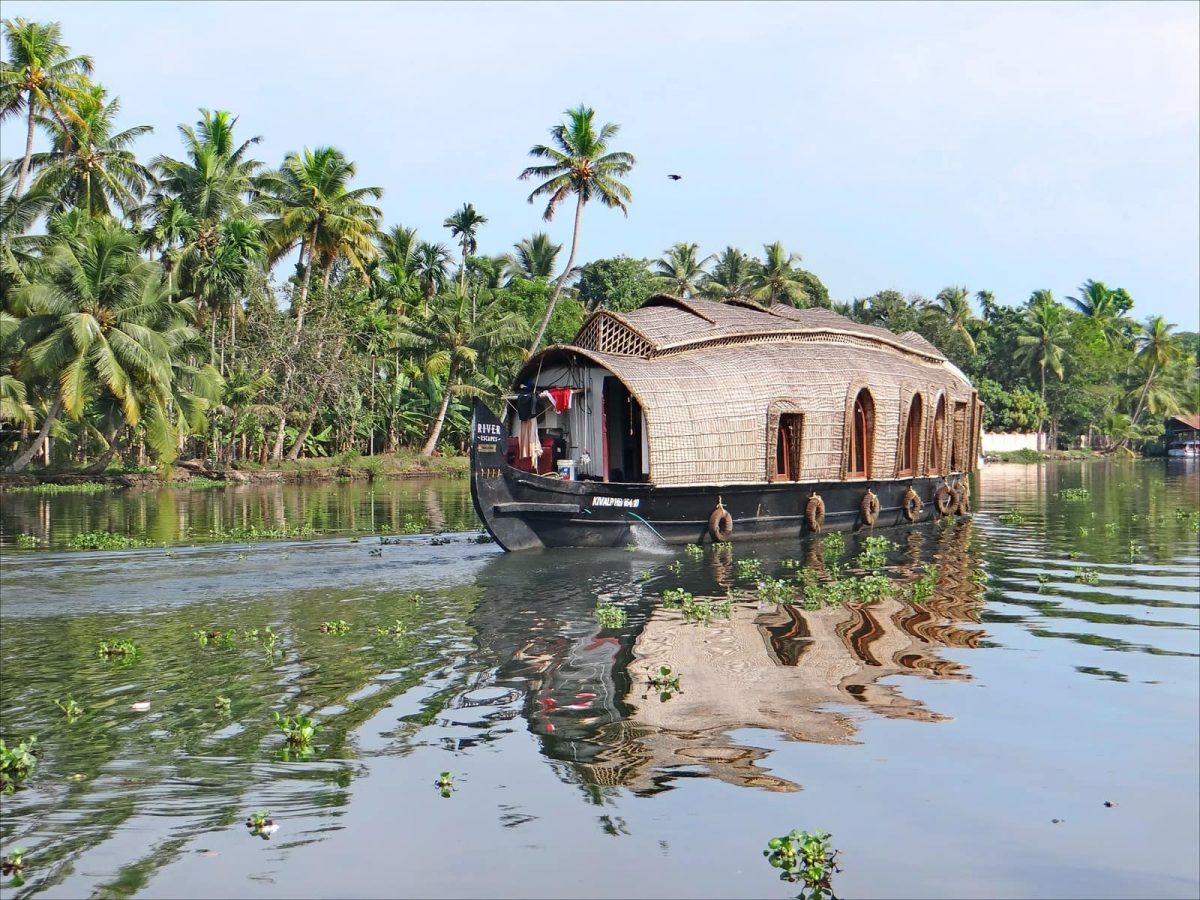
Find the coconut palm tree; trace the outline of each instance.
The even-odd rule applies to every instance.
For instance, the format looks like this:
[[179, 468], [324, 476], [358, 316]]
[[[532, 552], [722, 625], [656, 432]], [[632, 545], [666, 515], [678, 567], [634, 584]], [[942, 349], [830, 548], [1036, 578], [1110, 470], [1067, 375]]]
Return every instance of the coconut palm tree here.
[[1092, 320], [1097, 326], [1106, 343], [1109, 347], [1125, 344], [1132, 324], [1125, 316], [1132, 304], [1131, 300], [1123, 303], [1123, 298], [1127, 298], [1124, 292], [1112, 291], [1103, 283], [1088, 279], [1079, 289], [1079, 298], [1071, 297], [1067, 298], [1082, 315]]
[[562, 244], [554, 244], [546, 232], [538, 232], [514, 244], [515, 254], [509, 257], [511, 267], [528, 280], [551, 277], [554, 271], [556, 260], [562, 248]]
[[1182, 354], [1179, 338], [1169, 332], [1177, 326], [1166, 322], [1162, 316], [1152, 316], [1147, 319], [1135, 341], [1137, 349], [1136, 361], [1146, 374], [1146, 379], [1132, 416], [1133, 425], [1137, 426], [1148, 397], [1154, 389], [1156, 375], [1165, 370]]
[[969, 352], [973, 354], [977, 351], [975, 341], [968, 327], [971, 324], [979, 321], [974, 315], [969, 302], [969, 292], [967, 287], [947, 287], [938, 293], [936, 299], [940, 305], [940, 309], [951, 329], [961, 335], [967, 345]]
[[[16, 289], [31, 313], [21, 321], [19, 330], [31, 370], [54, 383], [53, 398], [36, 439], [12, 462], [9, 471], [21, 471], [37, 452], [61, 412], [78, 421], [90, 399], [105, 391], [120, 403], [125, 423], [136, 426], [146, 416], [150, 425], [165, 422], [172, 391], [172, 351], [196, 338], [195, 330], [181, 321], [186, 307], [169, 302], [159, 266], [141, 258], [139, 237], [108, 218], [89, 221], [55, 242], [40, 279]], [[150, 437], [156, 441], [164, 432], [155, 427]]]
[[[1049, 290], [1038, 290], [1033, 293], [1025, 310], [1024, 333], [1018, 335], [1017, 360], [1026, 365], [1037, 365], [1040, 374], [1041, 396], [1044, 406], [1046, 394], [1046, 368], [1050, 369], [1061, 381], [1064, 375], [1065, 344], [1070, 337], [1066, 320], [1066, 309], [1057, 302]], [[1041, 430], [1039, 426], [1039, 445], [1041, 442]]]
[[742, 251], [728, 245], [717, 257], [713, 268], [703, 281], [700, 291], [707, 297], [722, 301], [740, 298], [748, 298], [754, 290], [754, 279], [758, 263]]
[[343, 260], [354, 269], [362, 271], [366, 261], [377, 253], [373, 240], [382, 211], [365, 200], [381, 198], [383, 191], [378, 187], [351, 188], [349, 183], [356, 173], [356, 166], [334, 147], [318, 147], [314, 152], [306, 148], [300, 153], [288, 153], [279, 171], [264, 179], [264, 189], [270, 193], [266, 203], [274, 216], [266, 222], [269, 263], [275, 261], [298, 246], [297, 273], [300, 293], [295, 306], [297, 343], [302, 329], [306, 303], [313, 267], [321, 268], [327, 287], [334, 262]]
[[521, 357], [523, 339], [527, 338], [527, 325], [519, 315], [504, 310], [497, 299], [485, 296], [478, 304], [465, 290], [459, 289], [416, 315], [405, 319], [401, 325], [401, 344], [425, 352], [425, 373], [441, 380], [442, 386], [440, 405], [424, 436], [421, 454], [430, 457], [436, 449], [453, 395], [480, 396], [491, 386], [480, 379], [484, 362], [494, 364]]
[[21, 196], [28, 175], [33, 149], [35, 126], [46, 118], [54, 119], [65, 133], [69, 133], [68, 120], [74, 117], [71, 108], [89, 85], [87, 76], [92, 72], [92, 59], [87, 56], [69, 56], [70, 50], [61, 42], [61, 27], [59, 23], [37, 23], [18, 18], [3, 21], [8, 60], [0, 62], [0, 121], [23, 112], [27, 115], [26, 144], [14, 193]]
[[664, 251], [664, 256], [653, 261], [652, 273], [658, 277], [665, 288], [679, 297], [690, 297], [707, 274], [704, 268], [713, 257], [710, 255], [698, 260], [699, 246], [695, 243], [676, 243]]
[[462, 207], [444, 220], [443, 226], [451, 231], [452, 237], [457, 238], [462, 252], [460, 272], [460, 287], [465, 288], [466, 265], [468, 256], [473, 255], [478, 252], [477, 231], [480, 226], [487, 223], [488, 219], [474, 209], [473, 205], [465, 202]]
[[49, 118], [40, 120], [52, 133], [51, 150], [33, 154], [28, 159], [29, 171], [37, 173], [30, 189], [52, 197], [55, 212], [78, 207], [93, 216], [113, 215], [114, 209], [128, 215], [137, 210], [146, 192], [155, 182], [154, 174], [139, 162], [128, 148], [139, 137], [152, 131], [152, 126], [137, 126], [118, 132], [114, 132], [114, 122], [120, 110], [119, 98], [107, 100], [105, 90], [97, 85], [78, 95], [74, 117], [62, 127]]
[[550, 161], [544, 165], [530, 166], [521, 173], [520, 179], [545, 179], [528, 195], [530, 204], [540, 197], [549, 197], [543, 218], [551, 222], [560, 203], [572, 194], [577, 198], [571, 250], [563, 272], [558, 279], [537, 332], [530, 347], [530, 353], [535, 351], [542, 340], [560, 294], [574, 268], [578, 247], [581, 217], [584, 206], [594, 198], [606, 206], [620, 209], [627, 215], [632, 193], [621, 178], [631, 170], [637, 160], [631, 153], [610, 150], [610, 144], [621, 128], [615, 123], [605, 123], [597, 132], [593, 126], [594, 110], [582, 105], [566, 112], [567, 121], [550, 128], [552, 146], [537, 144], [528, 152], [531, 157]]
[[805, 304], [809, 298], [804, 288], [804, 281], [799, 271], [794, 266], [802, 260], [800, 255], [786, 251], [780, 241], [764, 246], [764, 259], [756, 268], [752, 281], [754, 287], [751, 296], [755, 299], [765, 301], [768, 306], [785, 301], [798, 306]]

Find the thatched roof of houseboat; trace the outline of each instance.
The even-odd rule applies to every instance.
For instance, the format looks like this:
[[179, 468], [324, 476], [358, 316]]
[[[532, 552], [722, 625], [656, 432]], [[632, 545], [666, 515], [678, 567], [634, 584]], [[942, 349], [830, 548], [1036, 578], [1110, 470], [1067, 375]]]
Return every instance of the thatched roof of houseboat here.
[[[877, 412], [872, 470], [874, 477], [891, 478], [897, 470], [900, 438], [913, 394], [921, 394], [929, 426], [939, 398], [945, 398], [949, 421], [957, 403], [971, 402], [962, 431], [971, 435], [976, 411], [972, 386], [934, 347], [914, 332], [896, 335], [884, 329], [858, 324], [827, 309], [763, 308], [748, 302], [716, 302], [657, 295], [636, 311], [625, 313], [602, 311], [589, 318], [570, 345], [553, 346], [528, 360], [517, 380], [535, 379], [542, 366], [584, 358], [603, 367], [622, 380], [642, 407], [647, 425], [651, 480], [657, 484], [760, 483], [767, 468], [768, 438], [781, 413], [804, 414], [802, 479], [840, 479], [846, 471], [847, 433], [854, 397], [861, 388], [869, 388]], [[920, 456], [925, 459], [933, 428], [923, 428]], [[950, 438], [943, 435], [943, 458], [949, 455]]]

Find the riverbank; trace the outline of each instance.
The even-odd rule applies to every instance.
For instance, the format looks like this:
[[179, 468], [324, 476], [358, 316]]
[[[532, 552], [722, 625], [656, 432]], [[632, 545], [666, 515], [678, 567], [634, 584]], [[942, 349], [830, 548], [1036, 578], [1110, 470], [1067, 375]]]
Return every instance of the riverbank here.
[[1089, 449], [1047, 450], [1042, 451], [1027, 449], [1022, 450], [986, 453], [984, 457], [985, 463], [1039, 463], [1064, 460], [1083, 461], [1098, 461], [1116, 458], [1141, 458], [1136, 454], [1126, 450], [1128, 456], [1124, 457], [1119, 453], [1103, 453]]
[[462, 478], [468, 475], [469, 458], [464, 456], [423, 457], [415, 451], [402, 450], [396, 453], [363, 457], [356, 454], [342, 454], [334, 457], [305, 459], [262, 465], [240, 462], [235, 466], [217, 466], [201, 459], [177, 461], [172, 467], [149, 472], [112, 470], [97, 474], [86, 474], [77, 470], [39, 471], [0, 475], [0, 490], [41, 485], [58, 485], [69, 487], [74, 485], [97, 484], [133, 488], [154, 488], [168, 485], [200, 487], [204, 488], [249, 483], [297, 483], [348, 480], [439, 478]]

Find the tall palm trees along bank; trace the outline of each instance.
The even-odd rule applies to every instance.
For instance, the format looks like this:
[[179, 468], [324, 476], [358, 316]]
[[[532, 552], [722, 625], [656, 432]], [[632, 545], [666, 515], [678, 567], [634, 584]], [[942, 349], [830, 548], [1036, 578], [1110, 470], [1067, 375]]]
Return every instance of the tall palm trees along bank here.
[[[406, 225], [385, 223], [377, 203], [383, 195], [338, 148], [316, 143], [289, 153], [275, 166], [254, 156], [259, 143], [230, 111], [201, 109], [194, 124], [178, 126], [180, 151], [143, 160], [135, 148], [149, 126], [119, 127], [120, 101], [91, 79], [93, 62], [67, 48], [58, 25], [5, 19], [6, 60], [0, 70], [0, 115], [25, 128], [24, 153], [0, 167], [0, 467], [17, 472], [34, 463], [85, 470], [202, 455], [228, 465], [410, 446], [429, 455], [466, 439], [471, 396], [497, 397], [527, 353], [547, 342], [568, 341], [591, 310], [635, 308], [657, 291], [716, 299], [831, 307], [864, 323], [921, 332], [975, 380], [987, 404], [987, 428], [1039, 429], [1062, 444], [1089, 432], [1121, 445], [1156, 437], [1164, 413], [1195, 410], [1197, 339], [1156, 317], [1138, 325], [1128, 293], [1088, 279], [1066, 306], [1040, 289], [1016, 306], [1002, 304], [987, 290], [971, 291], [950, 285], [932, 301], [890, 290], [838, 303], [796, 252], [773, 240], [755, 254], [730, 245], [712, 254], [689, 240], [672, 243], [653, 261], [621, 256], [580, 262], [583, 210], [593, 201], [628, 214], [634, 197], [626, 181], [637, 160], [616, 145], [621, 129], [580, 104], [550, 129], [550, 141], [528, 151], [537, 163], [513, 174], [534, 183], [528, 202], [544, 201], [543, 218], [551, 224], [561, 203], [575, 201], [569, 250], [562, 260], [566, 234], [549, 230], [499, 239], [487, 233], [488, 216], [466, 201], [443, 220], [453, 245]], [[480, 253], [488, 237], [511, 253]]]

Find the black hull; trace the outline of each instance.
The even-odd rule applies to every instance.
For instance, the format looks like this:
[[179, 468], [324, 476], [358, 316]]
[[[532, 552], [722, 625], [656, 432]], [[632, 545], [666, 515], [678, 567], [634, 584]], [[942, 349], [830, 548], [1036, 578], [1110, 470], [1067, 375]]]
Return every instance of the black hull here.
[[[826, 504], [822, 531], [880, 528], [910, 524], [901, 504], [910, 486], [925, 504], [914, 521], [930, 521], [940, 518], [933, 498], [941, 485], [957, 486], [965, 475], [837, 482], [786, 482], [716, 486], [660, 487], [648, 484], [562, 481], [517, 470], [506, 463], [507, 432], [487, 407], [477, 401], [472, 426], [471, 477], [472, 498], [479, 517], [499, 545], [510, 551], [559, 547], [620, 547], [650, 535], [670, 544], [706, 543], [714, 540], [709, 521], [719, 502], [733, 518], [730, 542], [772, 538], [799, 538], [813, 533], [805, 515], [810, 494], [815, 491]], [[865, 524], [861, 504], [868, 489], [878, 497], [880, 510], [872, 527]]]

